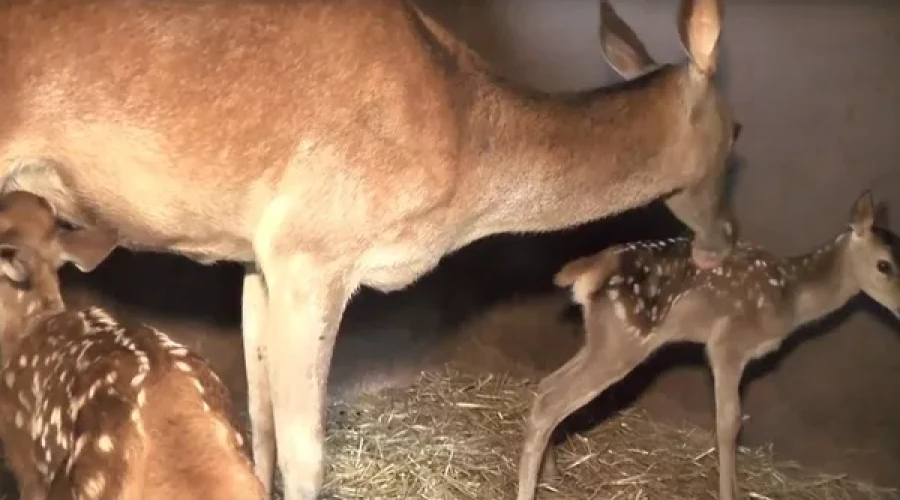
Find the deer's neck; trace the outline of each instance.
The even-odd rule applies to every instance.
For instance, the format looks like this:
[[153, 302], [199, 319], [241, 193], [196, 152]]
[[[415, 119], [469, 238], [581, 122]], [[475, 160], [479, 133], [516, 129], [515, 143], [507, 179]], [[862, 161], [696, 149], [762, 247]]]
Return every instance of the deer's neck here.
[[[684, 180], [671, 173], [678, 171], [672, 163], [684, 151], [678, 151], [678, 121], [685, 120], [684, 103], [670, 102], [682, 95], [683, 76], [677, 67], [666, 67], [657, 72], [626, 83], [615, 90], [605, 89], [562, 96], [528, 95], [509, 86], [485, 80], [474, 83], [462, 141], [463, 159], [467, 166], [464, 191], [468, 209], [478, 214], [477, 237], [500, 232], [557, 230], [577, 225], [644, 204], [679, 187]], [[665, 169], [670, 175], [660, 175]]]
[[846, 231], [830, 242], [809, 253], [786, 259], [785, 272], [793, 284], [791, 291], [791, 302], [795, 327], [826, 316], [844, 305], [861, 290], [851, 272], [848, 254], [848, 248], [850, 241], [850, 233]]

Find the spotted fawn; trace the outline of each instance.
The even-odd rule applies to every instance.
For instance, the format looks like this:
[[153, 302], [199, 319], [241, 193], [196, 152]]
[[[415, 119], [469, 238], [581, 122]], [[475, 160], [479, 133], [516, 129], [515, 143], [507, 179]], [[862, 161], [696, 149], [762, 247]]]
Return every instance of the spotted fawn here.
[[0, 348], [3, 352], [0, 373], [0, 439], [24, 500], [65, 499], [92, 500], [226, 500], [263, 498], [262, 487], [242, 449], [241, 437], [232, 423], [229, 393], [205, 361], [152, 327], [125, 325], [97, 306], [78, 311], [67, 310], [61, 297], [57, 271], [66, 253], [69, 257], [91, 254], [91, 240], [75, 237], [59, 226], [46, 200], [24, 192], [13, 192], [0, 197]]
[[551, 433], [560, 422], [621, 379], [663, 345], [680, 340], [704, 344], [714, 377], [720, 500], [733, 500], [739, 495], [736, 480], [736, 442], [741, 422], [739, 383], [747, 363], [777, 350], [785, 339], [800, 326], [836, 311], [861, 291], [900, 317], [900, 277], [893, 233], [875, 226], [872, 195], [866, 190], [854, 204], [848, 230], [808, 254], [781, 259], [761, 248], [741, 241], [721, 266], [705, 271], [691, 264], [689, 238], [620, 245], [566, 264], [553, 279], [558, 286], [571, 288], [574, 302], [581, 304], [586, 332], [585, 345], [572, 359], [540, 382], [527, 424], [519, 472], [518, 500], [532, 500], [542, 468], [551, 475], [555, 472], [555, 452], [547, 446]]

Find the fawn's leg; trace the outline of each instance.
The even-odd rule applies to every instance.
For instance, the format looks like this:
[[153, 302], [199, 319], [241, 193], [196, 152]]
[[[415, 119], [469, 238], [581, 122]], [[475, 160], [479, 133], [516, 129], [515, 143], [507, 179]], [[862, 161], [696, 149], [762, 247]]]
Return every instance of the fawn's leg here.
[[712, 173], [698, 183], [668, 197], [665, 201], [666, 205], [677, 218], [694, 232], [692, 255], [695, 265], [705, 269], [716, 268], [730, 253], [734, 245], [733, 223], [722, 203], [724, 188], [724, 162], [721, 170]]
[[265, 321], [267, 310], [267, 293], [265, 283], [261, 272], [256, 265], [246, 265], [243, 283], [242, 312], [242, 333], [247, 383], [249, 415], [250, 419], [252, 451], [256, 475], [260, 480], [267, 495], [271, 496], [273, 483], [276, 448], [269, 380], [266, 370], [267, 357], [262, 336], [265, 331]]
[[[591, 401], [609, 387], [623, 378], [647, 356], [647, 350], [636, 341], [630, 338], [626, 341], [602, 342], [597, 344], [598, 348], [580, 357], [576, 356], [553, 374], [553, 384], [542, 384], [536, 397], [527, 423], [519, 467], [519, 482], [517, 500], [533, 500], [542, 464], [554, 459], [555, 452], [548, 457], [545, 452], [553, 430], [568, 416]], [[616, 329], [608, 334], [623, 337], [629, 334]]]
[[556, 479], [560, 476], [560, 472], [558, 466], [556, 449], [553, 445], [553, 443], [549, 443], [544, 451], [542, 462], [540, 468], [540, 482], [549, 482]]
[[742, 357], [732, 355], [724, 347], [707, 349], [713, 373], [716, 407], [717, 441], [719, 459], [719, 500], [735, 500], [739, 495], [736, 474], [736, 453], [737, 439], [741, 425], [741, 408], [739, 388], [742, 375], [746, 362]]
[[282, 474], [285, 500], [316, 500], [323, 481], [324, 411], [326, 400], [326, 384], [339, 323], [351, 290], [346, 284], [344, 271], [333, 263], [318, 260], [308, 254], [294, 253], [289, 255], [273, 255], [260, 261], [269, 291], [269, 305], [265, 336], [279, 466]]

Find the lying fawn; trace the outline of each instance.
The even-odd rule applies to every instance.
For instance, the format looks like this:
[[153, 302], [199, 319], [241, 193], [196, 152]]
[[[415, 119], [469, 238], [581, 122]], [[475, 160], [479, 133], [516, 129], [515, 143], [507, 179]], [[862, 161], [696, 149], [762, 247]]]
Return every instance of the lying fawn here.
[[720, 267], [701, 271], [690, 264], [688, 238], [620, 245], [568, 263], [554, 276], [557, 286], [571, 287], [574, 301], [582, 306], [586, 332], [585, 346], [569, 361], [540, 383], [528, 422], [520, 466], [518, 500], [532, 500], [546, 448], [544, 468], [555, 469], [555, 452], [547, 447], [550, 434], [561, 421], [621, 379], [664, 344], [677, 341], [704, 343], [714, 378], [719, 459], [719, 499], [732, 500], [739, 494], [736, 482], [736, 442], [741, 420], [739, 385], [746, 364], [778, 349], [782, 342], [801, 325], [832, 313], [861, 291], [900, 317], [900, 275], [893, 234], [874, 226], [874, 209], [871, 194], [866, 190], [853, 206], [849, 229], [830, 242], [808, 254], [783, 259], [742, 241]]
[[[720, 0], [683, 0], [679, 30], [688, 61], [666, 65], [617, 87], [559, 96], [523, 90], [491, 74], [485, 62], [451, 33], [407, 0], [258, 1], [254, 0], [17, 0], [0, 2], [0, 190], [28, 190], [48, 199], [60, 218], [81, 230], [105, 235], [107, 246], [180, 253], [201, 262], [236, 261], [245, 265], [242, 326], [256, 472], [269, 491], [277, 452], [287, 500], [316, 499], [322, 480], [325, 390], [334, 343], [347, 300], [362, 284], [385, 291], [405, 287], [430, 270], [448, 253], [493, 233], [561, 230], [664, 198], [675, 215], [695, 231], [695, 259], [701, 267], [719, 262], [732, 249], [732, 236], [720, 206], [723, 176], [734, 125], [729, 105], [715, 83], [721, 23]], [[600, 43], [606, 58], [621, 74], [632, 75], [647, 53], [625, 23], [603, 23]], [[78, 265], [86, 272], [97, 262], [93, 258]]]
[[89, 239], [61, 236], [51, 209], [45, 200], [24, 192], [12, 192], [0, 197], [0, 345], [3, 365], [0, 374], [0, 439], [18, 482], [23, 500], [64, 499], [105, 500], [226, 500], [263, 498], [263, 489], [241, 447], [241, 437], [232, 425], [228, 392], [205, 361], [154, 328], [122, 325], [98, 307], [72, 312], [63, 305], [56, 272], [65, 253], [76, 259], [84, 252], [91, 252]]

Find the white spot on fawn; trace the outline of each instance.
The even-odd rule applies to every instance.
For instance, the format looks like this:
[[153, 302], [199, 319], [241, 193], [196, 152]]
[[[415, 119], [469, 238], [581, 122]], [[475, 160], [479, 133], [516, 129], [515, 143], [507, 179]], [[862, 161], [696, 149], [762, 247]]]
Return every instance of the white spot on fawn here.
[[89, 498], [94, 499], [99, 498], [103, 491], [106, 485], [106, 481], [102, 474], [99, 472], [84, 483], [84, 492]]
[[626, 320], [627, 314], [624, 305], [620, 301], [616, 301], [613, 303], [615, 315], [621, 320]]
[[15, 382], [15, 373], [11, 371], [7, 371], [7, 372], [4, 377], [6, 385], [8, 388], [12, 388]]
[[97, 447], [100, 451], [104, 453], [108, 453], [112, 451], [114, 447], [112, 440], [109, 435], [104, 434], [99, 437], [97, 443]]
[[140, 372], [132, 378], [130, 383], [131, 387], [135, 388], [142, 384], [147, 375], [147, 372]]

